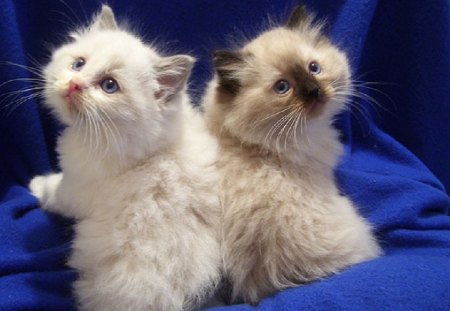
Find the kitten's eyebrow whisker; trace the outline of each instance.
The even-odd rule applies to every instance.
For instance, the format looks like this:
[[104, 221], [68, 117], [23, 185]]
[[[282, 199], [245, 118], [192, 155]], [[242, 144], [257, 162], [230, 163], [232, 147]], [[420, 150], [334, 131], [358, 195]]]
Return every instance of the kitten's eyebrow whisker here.
[[[83, 24], [79, 17], [78, 16], [74, 11], [71, 6], [70, 6], [63, 0], [57, 0], [60, 2], [67, 8], [68, 8], [69, 12], [74, 16], [79, 25], [82, 25]], [[64, 15], [68, 18], [68, 17], [65, 13]], [[72, 22], [74, 21], [72, 20], [71, 20]]]
[[78, 3], [81, 10], [83, 14], [83, 16], [86, 22], [90, 19], [89, 18], [85, 9], [83, 5], [80, 0], [77, 0]]
[[55, 10], [51, 10], [50, 12], [56, 13], [63, 16], [59, 18], [55, 18], [55, 22], [56, 21], [60, 24], [65, 26], [69, 29], [75, 29], [77, 25], [71, 20], [66, 16], [59, 11]]

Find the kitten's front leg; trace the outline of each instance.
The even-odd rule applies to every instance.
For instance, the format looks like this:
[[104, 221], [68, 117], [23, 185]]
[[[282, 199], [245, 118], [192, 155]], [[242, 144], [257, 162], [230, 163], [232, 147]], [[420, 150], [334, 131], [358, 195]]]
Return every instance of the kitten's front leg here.
[[29, 188], [34, 196], [36, 196], [39, 200], [41, 207], [45, 210], [53, 212], [61, 212], [59, 209], [59, 205], [56, 199], [56, 193], [59, 186], [61, 182], [63, 175], [62, 173], [56, 173], [54, 174], [37, 176], [32, 179], [30, 183]]

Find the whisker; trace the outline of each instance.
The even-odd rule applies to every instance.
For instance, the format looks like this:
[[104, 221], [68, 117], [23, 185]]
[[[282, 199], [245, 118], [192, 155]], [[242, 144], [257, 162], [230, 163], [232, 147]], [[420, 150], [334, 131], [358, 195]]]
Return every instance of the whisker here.
[[98, 115], [96, 111], [94, 106], [92, 106], [88, 100], [82, 95], [80, 97], [82, 101], [83, 106], [87, 108], [87, 109], [90, 113], [92, 124], [91, 122], [93, 131], [91, 135], [89, 136], [92, 138], [92, 142], [95, 138], [95, 146], [90, 146], [92, 149], [94, 154], [98, 154], [100, 135], [100, 131], [98, 123]]
[[289, 107], [285, 107], [285, 108], [279, 111], [269, 115], [260, 120], [259, 120], [254, 124], [256, 125], [260, 125], [258, 124], [262, 123], [267, 120], [271, 119], [280, 114], [292, 108], [291, 107], [290, 105]]
[[35, 78], [14, 78], [16, 79], [11, 79], [4, 82], [0, 84], [0, 87], [2, 87], [8, 84], [15, 82], [23, 81], [33, 83], [38, 83], [36, 82], [43, 83], [45, 82], [41, 79]]
[[[359, 125], [362, 130], [369, 128], [368, 126], [364, 126], [364, 124], [367, 124], [371, 122], [371, 118], [368, 113], [365, 107], [363, 106], [360, 107], [358, 102], [353, 101], [347, 98], [339, 98], [339, 96], [336, 96], [332, 99], [341, 101], [345, 101], [346, 104], [350, 113], [357, 121]], [[360, 121], [360, 117], [365, 118], [363, 119], [367, 122]], [[358, 113], [355, 112], [352, 108], [356, 109]]]
[[275, 122], [275, 124], [271, 127], [266, 135], [265, 139], [264, 140], [264, 144], [265, 144], [267, 140], [267, 143], [269, 143], [269, 141], [272, 137], [273, 135], [283, 123], [286, 118], [286, 115], [283, 116]]
[[29, 72], [34, 74], [39, 77], [43, 77], [43, 74], [39, 68], [36, 68], [28, 66], [22, 64], [16, 63], [9, 61], [0, 61], [0, 65], [5, 65], [14, 66], [25, 70]]
[[107, 124], [110, 129], [112, 139], [114, 140], [115, 148], [116, 146], [117, 152], [118, 155], [119, 153], [119, 162], [122, 162], [122, 153], [120, 149], [118, 149], [117, 148], [120, 148], [121, 145], [119, 141], [121, 140], [121, 137], [120, 132], [115, 123], [111, 118], [108, 113], [104, 112], [104, 115], [107, 119]]
[[90, 19], [89, 18], [85, 9], [83, 5], [80, 0], [77, 0], [78, 3], [81, 10], [83, 14], [84, 19], [86, 22]]
[[[302, 110], [303, 110], [302, 107], [298, 107], [296, 110], [295, 118], [295, 122], [293, 124], [291, 138], [293, 138], [293, 139], [297, 148], [299, 147], [298, 142], [297, 135], [299, 120], [303, 117]], [[300, 129], [301, 133], [302, 136], [302, 129]]]
[[41, 68], [43, 68], [43, 65], [36, 59], [31, 55], [29, 54], [27, 54], [27, 59], [34, 67], [32, 68], [36, 68], [40, 73], [42, 75], [43, 73]]
[[[277, 136], [277, 141], [280, 140], [281, 136], [284, 134], [286, 127], [288, 127], [292, 119], [293, 113], [296, 111], [292, 111], [287, 115], [288, 117], [285, 122], [283, 126], [279, 132]], [[287, 139], [287, 134], [285, 134], [284, 146], [284, 150], [286, 153], [287, 149], [287, 142], [286, 137]]]
[[61, 2], [69, 11], [80, 25], [82, 24], [82, 22], [79, 17], [72, 8], [72, 7], [67, 4], [64, 0], [59, 0], [59, 2]]
[[9, 116], [18, 108], [22, 105], [31, 100], [36, 98], [40, 99], [44, 99], [44, 95], [43, 94], [39, 92], [34, 92], [36, 93], [27, 94], [29, 95], [18, 97], [22, 94], [16, 94], [7, 96], [0, 101], [1, 104], [7, 100], [11, 101], [7, 104], [3, 105], [0, 110], [6, 110], [7, 112], [6, 111], [7, 116]]
[[298, 112], [296, 120], [294, 126], [294, 140], [297, 148], [299, 148], [299, 142], [297, 137], [298, 127], [300, 123], [300, 135], [303, 136], [303, 127], [302, 129], [303, 124], [302, 119], [303, 121], [303, 109], [300, 107], [298, 110]]

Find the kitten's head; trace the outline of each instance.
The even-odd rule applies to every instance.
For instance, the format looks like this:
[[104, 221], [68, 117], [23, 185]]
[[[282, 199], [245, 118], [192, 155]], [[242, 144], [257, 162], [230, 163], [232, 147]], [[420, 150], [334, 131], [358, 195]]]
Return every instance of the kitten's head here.
[[51, 61], [44, 70], [46, 85], [46, 102], [62, 122], [69, 126], [80, 125], [80, 128], [89, 128], [100, 136], [115, 133], [125, 137], [136, 137], [145, 135], [151, 140], [152, 136], [156, 139], [165, 133], [180, 109], [179, 104], [183, 99], [185, 85], [194, 61], [192, 57], [181, 55], [162, 57], [156, 51], [136, 37], [118, 26], [112, 11], [108, 6], [103, 6], [101, 11], [89, 26], [72, 34], [72, 41], [53, 52]]
[[214, 63], [216, 70], [216, 84], [213, 93], [215, 105], [206, 109], [211, 109], [217, 132], [225, 130], [245, 142], [272, 147], [280, 141], [287, 142], [293, 139], [301, 139], [303, 130], [310, 124], [324, 121], [330, 123], [333, 117], [345, 107], [345, 95], [349, 90], [350, 71], [346, 57], [322, 34], [320, 25], [313, 23], [313, 17], [306, 12], [304, 7], [298, 7], [292, 13], [286, 25], [265, 32], [238, 51], [219, 51], [214, 54]]

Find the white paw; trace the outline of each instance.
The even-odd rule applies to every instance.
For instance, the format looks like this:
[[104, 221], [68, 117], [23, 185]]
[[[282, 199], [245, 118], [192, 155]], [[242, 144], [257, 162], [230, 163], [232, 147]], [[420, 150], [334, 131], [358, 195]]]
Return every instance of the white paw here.
[[44, 198], [45, 191], [46, 185], [46, 176], [35, 176], [31, 181], [29, 185], [29, 189], [31, 190], [32, 194], [38, 198], [41, 203]]
[[55, 194], [60, 183], [62, 179], [62, 173], [57, 174], [51, 174], [43, 176], [37, 176], [32, 179], [29, 185], [29, 188], [34, 196], [36, 196], [39, 200], [41, 207], [45, 209], [49, 209], [53, 207], [50, 206], [55, 204]]

